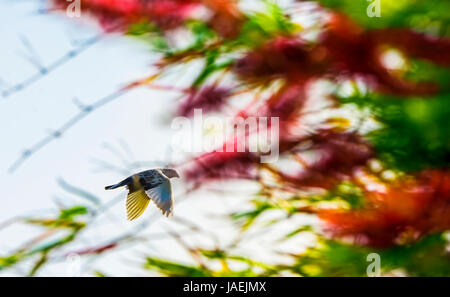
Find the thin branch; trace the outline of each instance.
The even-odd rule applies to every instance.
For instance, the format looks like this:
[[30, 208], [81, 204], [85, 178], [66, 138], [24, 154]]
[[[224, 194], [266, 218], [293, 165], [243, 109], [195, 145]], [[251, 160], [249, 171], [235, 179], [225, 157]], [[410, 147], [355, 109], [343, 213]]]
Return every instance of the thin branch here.
[[177, 243], [187, 251], [191, 257], [202, 269], [209, 270], [206, 266], [204, 262], [198, 249], [191, 247], [187, 242], [183, 240], [183, 236], [167, 227], [166, 227], [168, 230], [168, 234], [172, 236], [177, 242]]
[[9, 172], [12, 173], [16, 170], [28, 159], [37, 152], [44, 148], [46, 146], [53, 141], [59, 138], [71, 128], [83, 119], [89, 114], [110, 102], [120, 97], [129, 91], [130, 91], [130, 88], [126, 87], [118, 90], [100, 99], [91, 105], [80, 106], [80, 111], [66, 122], [60, 127], [49, 135], [45, 137], [23, 152], [21, 156], [13, 163], [9, 169]]
[[19, 55], [20, 55], [27, 60], [42, 72], [44, 71], [44, 67], [41, 65], [43, 64], [41, 59], [37, 52], [31, 44], [29, 40], [26, 36], [22, 35], [21, 34], [20, 40], [21, 38], [22, 43], [27, 51], [29, 53], [25, 54], [19, 51]]
[[38, 68], [37, 72], [20, 82], [2, 91], [2, 96], [6, 98], [12, 96], [12, 95], [25, 89], [49, 74], [61, 66], [65, 64], [76, 57], [99, 41], [103, 35], [97, 35], [85, 41], [78, 47], [69, 51], [65, 54], [57, 59], [53, 62], [46, 66], [43, 66], [37, 59], [37, 55], [35, 51], [31, 45], [26, 38], [22, 38], [22, 42], [23, 42], [25, 46], [32, 55], [32, 57], [25, 57]]

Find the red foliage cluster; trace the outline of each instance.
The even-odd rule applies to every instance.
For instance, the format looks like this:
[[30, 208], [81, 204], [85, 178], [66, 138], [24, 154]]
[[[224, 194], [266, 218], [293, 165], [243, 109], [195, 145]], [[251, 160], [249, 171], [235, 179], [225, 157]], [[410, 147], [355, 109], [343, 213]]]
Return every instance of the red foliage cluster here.
[[[291, 82], [302, 81], [319, 76], [326, 76], [331, 78], [360, 75], [377, 90], [385, 93], [405, 96], [412, 95], [430, 95], [437, 91], [436, 86], [429, 83], [413, 83], [396, 76], [382, 64], [382, 52], [389, 46], [400, 49], [410, 56], [429, 60], [443, 64], [448, 64], [450, 57], [450, 40], [442, 40], [434, 38], [405, 29], [389, 29], [366, 31], [342, 15], [334, 14], [328, 28], [319, 38], [317, 44], [313, 45], [307, 44], [297, 36], [282, 36], [268, 42], [259, 48], [249, 53], [235, 63], [234, 70], [242, 80], [254, 83], [259, 83], [278, 78], [283, 78]], [[436, 47], [440, 51], [435, 51]]]
[[354, 133], [343, 133], [327, 130], [323, 130], [306, 139], [312, 141], [312, 146], [308, 149], [315, 152], [316, 156], [312, 162], [304, 162], [305, 169], [296, 175], [283, 175], [283, 180], [298, 187], [316, 187], [326, 189], [330, 189], [343, 180], [350, 179], [353, 174], [355, 169], [366, 164], [367, 161], [375, 154], [369, 144], [358, 135]]
[[257, 179], [258, 175], [257, 167], [256, 167], [260, 160], [258, 154], [247, 152], [219, 152], [215, 151], [215, 152], [208, 153], [198, 157], [193, 160], [194, 164], [183, 171], [183, 177], [193, 183], [196, 187], [205, 182], [224, 179]]
[[396, 244], [405, 244], [410, 243], [425, 235], [444, 231], [450, 229], [450, 171], [425, 171], [419, 174], [412, 180], [406, 180], [398, 182], [387, 187], [386, 191], [381, 192], [372, 190], [365, 190], [365, 196], [368, 202], [363, 209], [346, 211], [340, 210], [324, 210], [319, 215], [321, 219], [325, 221], [328, 231], [335, 237], [341, 238], [350, 237], [358, 243], [381, 247], [386, 247]]
[[281, 87], [279, 91], [272, 95], [262, 107], [256, 112], [258, 116], [273, 117], [279, 117], [284, 130], [289, 130], [288, 124], [297, 118], [298, 118], [298, 113], [302, 108], [306, 100], [306, 91], [307, 83], [298, 80], [295, 84], [285, 84]]
[[[414, 83], [405, 80], [392, 74], [382, 63], [382, 52], [389, 46], [403, 50], [407, 54], [415, 54], [413, 48], [423, 48], [433, 49], [438, 43], [432, 42], [430, 38], [425, 35], [408, 30], [389, 29], [365, 31], [360, 27], [350, 21], [347, 17], [338, 14], [334, 14], [330, 23], [330, 28], [322, 35], [319, 47], [325, 53], [325, 57], [332, 63], [329, 66], [330, 71], [336, 75], [343, 75], [357, 74], [362, 75], [368, 78], [368, 83], [372, 82], [372, 86], [379, 91], [385, 93], [404, 96], [419, 95], [430, 95], [437, 91], [436, 86], [429, 83]], [[420, 51], [415, 52], [417, 58], [427, 58], [426, 54], [422, 56]]]
[[[167, 30], [173, 29], [182, 25], [186, 19], [192, 18], [196, 8], [203, 7], [208, 9], [212, 12], [212, 16], [209, 21], [212, 28], [222, 36], [228, 38], [234, 37], [239, 31], [244, 18], [234, 2], [226, 0], [140, 0], [81, 0], [81, 7], [82, 11], [87, 11], [95, 16], [106, 30], [125, 30], [129, 25], [145, 21], [149, 21], [157, 25], [160, 29]], [[56, 9], [66, 9], [72, 3], [65, 0], [52, 0]]]
[[[199, 5], [199, 0], [149, 0], [145, 1], [137, 0], [81, 0], [81, 7], [82, 11], [87, 11], [95, 16], [106, 30], [112, 29], [123, 28], [131, 24], [150, 20], [163, 29], [170, 29], [180, 26], [189, 15], [193, 9]], [[65, 0], [53, 0], [57, 8], [61, 9], [65, 9], [72, 3]]]
[[374, 38], [394, 45], [408, 56], [424, 59], [439, 65], [448, 66], [450, 65], [450, 39], [441, 38], [416, 32], [405, 28], [393, 28], [389, 29], [378, 30], [373, 32]]
[[[356, 134], [352, 133], [343, 133], [327, 130], [323, 130], [309, 137], [299, 137], [295, 139], [288, 139], [280, 138], [280, 154], [301, 154], [301, 151], [297, 151], [296, 146], [307, 141], [311, 141], [313, 145], [307, 149], [315, 152], [315, 158], [308, 162], [302, 159], [302, 164], [305, 168], [298, 172], [285, 172], [271, 168], [272, 173], [276, 175], [280, 183], [298, 188], [316, 187], [326, 189], [330, 189], [343, 180], [352, 178], [355, 169], [364, 165], [373, 155], [373, 151], [369, 144]], [[183, 176], [188, 180], [195, 183], [213, 180], [236, 178], [253, 179], [257, 178], [259, 168], [268, 168], [261, 163], [261, 153], [239, 152], [225, 152], [225, 144], [223, 151], [216, 151], [205, 154], [193, 160], [194, 164], [189, 166], [184, 172]]]
[[[276, 79], [281, 79], [285, 82], [282, 87], [258, 108], [254, 116], [280, 117], [280, 153], [294, 153], [293, 148], [306, 139], [290, 132], [296, 129], [295, 124], [301, 114], [306, 98], [305, 90], [308, 83], [322, 77], [337, 79], [348, 76], [361, 76], [375, 89], [385, 93], [404, 96], [415, 95], [431, 95], [437, 91], [436, 85], [428, 83], [418, 83], [407, 81], [387, 69], [381, 60], [383, 52], [387, 46], [398, 48], [407, 55], [433, 61], [438, 60], [432, 49], [437, 48], [442, 50], [439, 58], [440, 62], [446, 64], [450, 54], [448, 40], [440, 40], [404, 29], [365, 30], [340, 14], [333, 14], [329, 26], [318, 39], [315, 44], [308, 44], [298, 36], [278, 36], [257, 48], [252, 50], [236, 61], [231, 70], [243, 81], [260, 87]], [[312, 164], [307, 164], [305, 170], [298, 175], [278, 173], [281, 179], [297, 186], [309, 186], [329, 188], [352, 173], [354, 169], [366, 163], [374, 154], [370, 145], [355, 134], [323, 130], [308, 138], [313, 143], [312, 148], [319, 156]], [[247, 168], [249, 159], [237, 155], [227, 155], [227, 162], [237, 163], [244, 160]], [[214, 176], [229, 176], [217, 174], [222, 165], [212, 162]], [[216, 152], [209, 156], [221, 161], [221, 152]], [[248, 116], [253, 115], [247, 109], [238, 113]], [[211, 178], [210, 172], [202, 170], [206, 178]], [[257, 168], [256, 162], [252, 167]], [[193, 171], [197, 170], [194, 164]], [[200, 172], [196, 177], [200, 177]]]
[[226, 101], [231, 94], [230, 90], [226, 88], [220, 87], [216, 85], [210, 85], [204, 87], [200, 89], [192, 89], [189, 95], [179, 106], [177, 114], [181, 116], [192, 116], [194, 112], [194, 109], [201, 109], [205, 113], [215, 111], [219, 111], [226, 102]]
[[210, 27], [214, 30], [220, 35], [226, 38], [232, 38], [236, 37], [239, 33], [242, 25], [245, 19], [244, 15], [242, 14], [237, 5], [236, 2], [228, 0], [203, 0], [204, 5], [212, 11], [213, 11], [213, 15], [210, 20]]
[[325, 69], [325, 64], [321, 65], [322, 61], [317, 61], [317, 53], [311, 50], [304, 41], [297, 37], [292, 37], [282, 36], [270, 41], [259, 48], [249, 53], [235, 63], [234, 70], [239, 77], [245, 81], [260, 83], [272, 79], [281, 78], [286, 79], [292, 82], [296, 81], [302, 78], [308, 78], [323, 73]]

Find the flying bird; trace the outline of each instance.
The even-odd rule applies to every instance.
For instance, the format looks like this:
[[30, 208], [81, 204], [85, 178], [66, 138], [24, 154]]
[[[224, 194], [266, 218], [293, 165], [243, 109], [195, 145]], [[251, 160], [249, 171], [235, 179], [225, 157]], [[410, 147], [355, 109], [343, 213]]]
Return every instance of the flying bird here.
[[104, 190], [109, 190], [118, 188], [124, 186], [128, 188], [129, 192], [127, 196], [126, 204], [127, 216], [128, 220], [133, 220], [139, 217], [145, 210], [150, 200], [152, 200], [162, 212], [167, 217], [173, 213], [173, 205], [172, 192], [170, 178], [176, 177], [179, 178], [177, 171], [173, 169], [151, 169], [133, 175], [114, 185], [106, 186]]

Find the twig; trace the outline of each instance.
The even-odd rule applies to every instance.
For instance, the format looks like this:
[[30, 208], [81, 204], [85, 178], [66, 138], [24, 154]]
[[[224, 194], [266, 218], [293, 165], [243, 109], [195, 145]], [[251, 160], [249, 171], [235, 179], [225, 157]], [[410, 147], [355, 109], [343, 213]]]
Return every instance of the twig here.
[[89, 114], [93, 111], [98, 109], [108, 103], [120, 97], [126, 93], [131, 89], [126, 87], [118, 90], [100, 99], [91, 105], [80, 106], [80, 111], [66, 122], [63, 125], [46, 137], [45, 137], [23, 152], [21, 156], [10, 166], [9, 171], [11, 174], [16, 170], [29, 158], [34, 154], [46, 146], [53, 141], [59, 138], [71, 128], [83, 119]]
[[89, 48], [101, 39], [102, 35], [97, 35], [87, 40], [80, 45], [76, 48], [69, 51], [64, 55], [55, 60], [54, 62], [49, 64], [48, 66], [44, 66], [38, 62], [36, 53], [26, 38], [22, 38], [23, 43], [32, 55], [32, 57], [27, 57], [28, 60], [38, 68], [37, 72], [20, 82], [2, 91], [2, 96], [6, 98], [11, 96], [16, 93], [25, 89], [66, 63], [76, 57]]

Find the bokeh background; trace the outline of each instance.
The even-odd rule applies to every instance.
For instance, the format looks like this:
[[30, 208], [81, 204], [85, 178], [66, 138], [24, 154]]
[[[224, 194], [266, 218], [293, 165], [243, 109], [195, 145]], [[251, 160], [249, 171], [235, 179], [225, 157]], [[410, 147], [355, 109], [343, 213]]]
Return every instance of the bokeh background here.
[[[18, 1], [0, 0], [0, 111], [2, 144], [0, 158], [2, 195], [0, 211], [0, 276], [146, 276], [161, 275], [222, 276], [235, 275], [366, 276], [367, 254], [374, 252], [381, 254], [382, 272], [386, 275], [448, 275], [449, 184], [448, 165], [449, 158], [448, 91], [449, 76], [448, 4], [437, 1], [381, 1], [381, 18], [369, 17], [366, 11], [369, 1], [240, 1], [238, 18], [226, 1], [194, 1], [204, 3], [182, 21], [201, 19], [188, 26], [200, 43], [189, 49], [193, 37], [180, 24], [166, 29], [164, 10], [158, 11], [156, 27], [127, 18], [113, 9], [116, 2], [88, 1], [80, 19], [68, 17], [58, 1]], [[232, 114], [260, 95], [262, 107], [290, 123], [282, 128], [290, 131], [286, 141], [308, 149], [304, 155], [289, 147], [277, 164], [278, 171], [255, 166], [260, 174], [257, 179], [247, 171], [248, 160], [239, 159], [237, 169], [216, 169], [204, 172], [194, 163], [181, 180], [174, 181], [175, 215], [167, 220], [152, 204], [139, 221], [126, 221], [124, 191], [105, 192], [104, 187], [140, 170], [188, 162], [195, 154], [174, 152], [171, 145], [176, 131], [170, 127], [173, 117], [180, 114], [188, 93], [176, 90], [192, 86], [199, 89], [213, 80], [237, 94], [228, 109], [212, 108], [218, 114]], [[203, 60], [216, 50], [215, 42], [224, 46], [219, 49], [221, 58], [235, 61], [199, 83], [192, 80], [204, 70]], [[308, 98], [293, 123], [283, 104], [290, 100], [289, 92], [294, 92], [294, 102]], [[341, 40], [329, 38], [327, 52], [318, 46], [332, 23]], [[403, 41], [399, 27], [427, 37]], [[169, 65], [155, 82], [141, 82], [161, 70], [157, 66], [163, 60]], [[64, 128], [66, 121], [92, 107], [79, 121]], [[254, 51], [263, 58], [275, 54], [270, 66], [250, 54]], [[398, 45], [374, 50], [372, 40]], [[339, 61], [331, 66], [321, 62], [323, 54]], [[212, 23], [210, 16], [216, 12], [225, 22]], [[265, 169], [273, 174], [267, 181], [260, 178]], [[250, 175], [237, 179], [230, 170]], [[346, 27], [346, 17], [358, 25]], [[417, 213], [423, 208], [433, 209], [432, 213]], [[234, 164], [232, 160], [218, 158], [224, 163]], [[227, 28], [229, 22], [242, 28]], [[378, 186], [387, 189], [374, 194]], [[165, 47], [178, 49], [169, 53]], [[103, 97], [108, 102], [97, 105]], [[210, 108], [213, 102], [199, 107]]]

